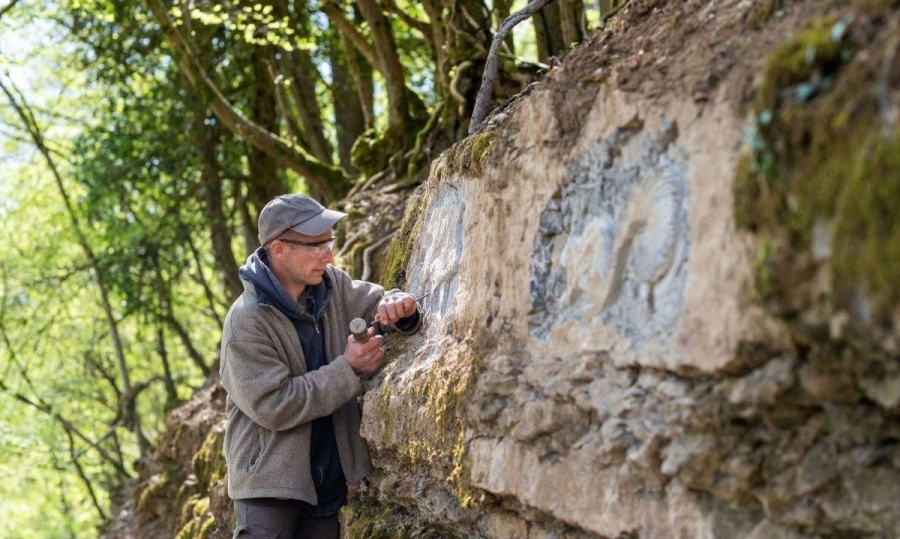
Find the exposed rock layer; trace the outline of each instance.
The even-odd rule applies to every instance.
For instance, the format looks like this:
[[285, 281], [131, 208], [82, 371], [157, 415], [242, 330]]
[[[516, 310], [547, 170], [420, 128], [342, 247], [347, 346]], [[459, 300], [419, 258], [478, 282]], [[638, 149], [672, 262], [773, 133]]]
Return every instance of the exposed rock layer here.
[[[764, 110], [754, 110], [751, 80], [768, 88], [774, 59], [802, 38], [807, 27], [826, 28], [844, 64], [892, 62], [889, 51], [897, 30], [896, 6], [859, 3], [854, 7], [769, 2], [770, 14], [750, 2], [635, 2], [617, 26], [583, 45], [525, 99], [497, 115], [487, 131], [462, 142], [436, 161], [412, 212], [422, 220], [405, 268], [407, 288], [425, 299], [429, 322], [423, 334], [393, 346], [396, 359], [372, 382], [364, 400], [364, 434], [371, 440], [378, 468], [360, 505], [384, 503], [396, 520], [378, 512], [375, 523], [356, 522], [357, 536], [394, 528], [414, 535], [424, 528], [462, 537], [751, 537], [900, 535], [900, 410], [896, 323], [848, 316], [828, 261], [828, 236], [812, 274], [817, 292], [789, 310], [774, 307], [760, 281], [761, 257], [782, 225], [739, 228], [733, 213], [751, 202], [734, 186], [746, 136]], [[817, 96], [841, 91], [842, 84], [875, 86], [875, 79], [848, 79], [851, 68], [815, 61], [816, 54], [835, 54], [809, 44], [805, 77], [818, 79]], [[815, 97], [797, 94], [801, 80], [779, 80], [776, 116], [788, 105], [816, 106]], [[807, 258], [800, 248], [780, 269], [797, 276]], [[900, 171], [892, 168], [872, 182], [893, 183]]]

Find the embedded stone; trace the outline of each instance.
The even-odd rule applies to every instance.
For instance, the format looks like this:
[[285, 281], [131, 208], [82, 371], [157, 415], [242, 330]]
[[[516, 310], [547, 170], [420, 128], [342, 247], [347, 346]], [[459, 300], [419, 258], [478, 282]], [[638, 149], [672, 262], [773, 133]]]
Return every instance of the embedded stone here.
[[851, 374], [847, 372], [825, 372], [810, 364], [805, 364], [799, 368], [799, 378], [803, 389], [815, 398], [834, 402], [851, 404], [859, 401], [860, 395], [856, 388]]
[[794, 371], [796, 362], [793, 357], [783, 357], [771, 361], [748, 375], [735, 382], [728, 393], [728, 400], [734, 404], [761, 406], [771, 406], [775, 404], [778, 397], [795, 383]]

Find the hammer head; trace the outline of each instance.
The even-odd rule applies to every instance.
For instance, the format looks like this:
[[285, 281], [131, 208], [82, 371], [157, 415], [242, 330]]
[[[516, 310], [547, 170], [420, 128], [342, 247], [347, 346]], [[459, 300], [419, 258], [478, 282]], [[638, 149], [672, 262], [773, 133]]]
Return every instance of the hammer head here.
[[368, 331], [368, 325], [363, 318], [355, 318], [350, 322], [349, 327], [351, 333], [357, 342], [365, 343], [369, 339]]

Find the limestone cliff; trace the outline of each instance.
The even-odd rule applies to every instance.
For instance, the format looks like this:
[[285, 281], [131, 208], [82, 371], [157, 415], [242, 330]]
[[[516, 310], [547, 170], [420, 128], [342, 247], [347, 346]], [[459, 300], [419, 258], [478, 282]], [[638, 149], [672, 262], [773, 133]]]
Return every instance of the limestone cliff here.
[[[900, 535], [900, 394], [896, 286], [879, 276], [896, 274], [900, 220], [894, 204], [900, 183], [897, 107], [897, 11], [887, 3], [832, 7], [826, 3], [635, 2], [613, 27], [583, 44], [526, 97], [494, 118], [490, 127], [444, 154], [410, 208], [405, 286], [425, 299], [429, 323], [423, 335], [395, 345], [397, 356], [365, 393], [363, 432], [374, 448], [379, 471], [371, 481], [370, 498], [413, 516], [418, 526], [464, 537], [731, 537]], [[878, 203], [876, 189], [894, 202]]]
[[[420, 335], [388, 339], [390, 362], [365, 386], [363, 434], [370, 442], [377, 471], [359, 490], [345, 520], [350, 537], [900, 537], [900, 285], [900, 222], [895, 204], [900, 194], [900, 14], [897, 2], [687, 1], [634, 0], [609, 27], [586, 40], [524, 97], [495, 114], [484, 131], [451, 148], [434, 163], [428, 180], [409, 199], [404, 224], [394, 240], [384, 278], [420, 296], [428, 320]], [[190, 447], [206, 448], [192, 468], [166, 474], [161, 464], [131, 495], [151, 522], [164, 478], [184, 508], [167, 528], [183, 537], [228, 537], [229, 518], [215, 459], [203, 456], [220, 441], [221, 422], [207, 426]]]

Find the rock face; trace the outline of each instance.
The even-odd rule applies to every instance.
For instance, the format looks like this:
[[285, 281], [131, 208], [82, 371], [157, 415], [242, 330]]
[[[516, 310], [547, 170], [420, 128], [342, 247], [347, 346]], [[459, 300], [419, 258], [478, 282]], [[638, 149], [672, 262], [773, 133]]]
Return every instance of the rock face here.
[[[829, 264], [833, 231], [821, 224], [831, 216], [825, 210], [810, 235], [818, 239], [782, 258], [777, 279], [793, 275], [797, 284], [778, 295], [766, 288], [767, 254], [791, 217], [751, 226], [734, 215], [755, 204], [739, 186], [758, 117], [790, 122], [789, 107], [819, 107], [801, 84], [817, 84], [817, 96], [841, 91], [842, 85], [875, 86], [876, 78], [852, 80], [856, 64], [884, 66], [888, 108], [897, 106], [898, 61], [883, 50], [896, 41], [897, 8], [864, 4], [826, 11], [822, 4], [725, 2], [635, 2], [611, 30], [582, 45], [524, 99], [496, 115], [487, 130], [457, 145], [436, 161], [408, 211], [409, 255], [404, 264], [406, 289], [429, 296], [421, 303], [429, 319], [423, 333], [406, 341], [390, 341], [392, 360], [365, 393], [363, 432], [372, 446], [378, 471], [362, 490], [348, 524], [351, 537], [384, 533], [470, 537], [732, 537], [900, 536], [900, 421], [896, 310], [867, 318], [854, 315]], [[802, 46], [809, 27], [826, 29], [831, 48], [841, 51], [839, 65], [815, 62], [824, 45], [805, 45], [805, 80], [777, 79], [777, 100], [761, 111], [754, 103], [754, 85], [771, 85], [785, 50]], [[804, 156], [780, 153], [774, 166], [789, 169]], [[896, 116], [882, 140], [899, 148]], [[897, 185], [900, 167], [874, 180]], [[759, 181], [776, 182], [787, 175], [773, 173]], [[859, 90], [859, 104], [878, 93]], [[897, 231], [900, 213], [886, 218]]]

